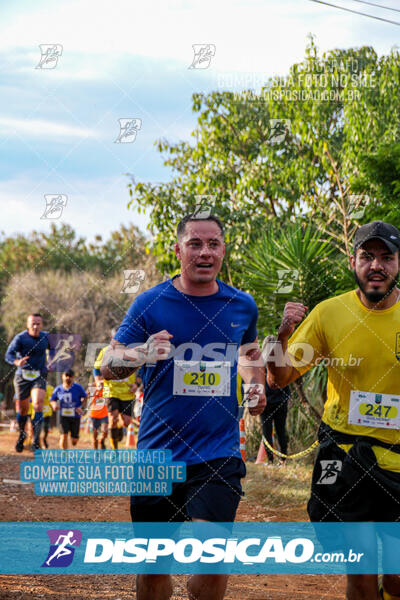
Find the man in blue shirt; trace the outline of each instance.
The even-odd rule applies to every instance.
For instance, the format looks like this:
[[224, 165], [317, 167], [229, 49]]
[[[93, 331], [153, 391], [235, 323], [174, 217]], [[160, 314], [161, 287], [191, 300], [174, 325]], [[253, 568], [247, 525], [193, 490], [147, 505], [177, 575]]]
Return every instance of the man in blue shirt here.
[[83, 413], [82, 405], [87, 396], [86, 392], [82, 386], [74, 381], [74, 371], [72, 369], [65, 371], [62, 375], [62, 379], [63, 383], [55, 388], [50, 400], [52, 406], [54, 410], [60, 410], [60, 419], [61, 433], [59, 445], [61, 449], [68, 449], [68, 432], [71, 436], [72, 445], [76, 446], [79, 438], [80, 426], [80, 418]]
[[[174, 484], [171, 496], [131, 497], [131, 512], [133, 521], [183, 521], [189, 518], [194, 521], [233, 522], [242, 492], [240, 480], [245, 476], [246, 470], [240, 454], [240, 441], [237, 414], [236, 380], [238, 369], [246, 384], [252, 384], [246, 392], [250, 413], [256, 415], [261, 413], [265, 405], [264, 385], [265, 371], [257, 340], [257, 307], [251, 296], [216, 279], [226, 252], [222, 224], [215, 215], [200, 219], [190, 214], [178, 224], [175, 252], [181, 264], [181, 273], [138, 296], [129, 309], [104, 359], [101, 373], [107, 379], [118, 379], [127, 375], [140, 366], [144, 389], [144, 400], [137, 448], [171, 449], [173, 460], [185, 461], [187, 466], [187, 482]], [[195, 575], [188, 580], [188, 592], [191, 599], [222, 600], [227, 584], [227, 575], [212, 575]], [[172, 594], [170, 575], [142, 575], [137, 576], [137, 600], [167, 600]]]
[[16, 446], [16, 452], [22, 452], [24, 440], [26, 436], [25, 429], [29, 411], [29, 402], [31, 397], [35, 416], [33, 421], [34, 435], [33, 450], [40, 448], [40, 436], [43, 420], [43, 402], [45, 397], [47, 372], [46, 363], [46, 351], [50, 346], [48, 336], [48, 332], [42, 331], [43, 322], [42, 317], [39, 313], [28, 315], [26, 330], [17, 334], [11, 342], [6, 352], [5, 359], [9, 364], [17, 366], [14, 381], [16, 400], [17, 421], [19, 428], [19, 436]]

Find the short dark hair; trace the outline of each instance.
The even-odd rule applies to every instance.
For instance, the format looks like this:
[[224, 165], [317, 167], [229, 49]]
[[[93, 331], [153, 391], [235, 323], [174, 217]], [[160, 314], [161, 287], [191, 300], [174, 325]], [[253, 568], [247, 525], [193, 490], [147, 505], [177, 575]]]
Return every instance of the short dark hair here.
[[63, 372], [64, 375], [68, 375], [72, 377], [74, 376], [74, 371], [71, 369], [69, 369]]
[[35, 317], [39, 317], [43, 319], [42, 315], [39, 313], [32, 313], [28, 315], [28, 319], [30, 316]]
[[216, 223], [220, 229], [223, 238], [224, 236], [224, 232], [223, 225], [221, 221], [218, 216], [212, 214], [207, 217], [203, 218], [198, 218], [193, 215], [196, 213], [191, 213], [191, 214], [184, 216], [178, 224], [177, 229], [177, 236], [178, 240], [184, 235], [187, 222], [204, 221], [212, 221]]

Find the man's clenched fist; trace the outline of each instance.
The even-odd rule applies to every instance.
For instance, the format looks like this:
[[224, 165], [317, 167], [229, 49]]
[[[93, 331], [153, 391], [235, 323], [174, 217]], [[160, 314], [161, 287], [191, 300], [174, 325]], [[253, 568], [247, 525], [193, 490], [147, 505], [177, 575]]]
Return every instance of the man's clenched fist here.
[[100, 371], [103, 378], [107, 380], [116, 380], [126, 378], [138, 368], [147, 362], [150, 363], [167, 358], [171, 350], [171, 344], [169, 340], [174, 336], [165, 330], [159, 332], [150, 336], [145, 344], [133, 348], [129, 348], [115, 340], [111, 341], [109, 349], [105, 353]]
[[309, 308], [301, 303], [289, 302], [285, 305], [281, 324], [278, 331], [278, 337], [289, 338], [293, 332], [297, 324], [301, 322]]
[[255, 416], [261, 414], [264, 410], [266, 403], [265, 389], [264, 385], [255, 383], [256, 384], [244, 384], [244, 394], [243, 405], [248, 407], [250, 415]]
[[[135, 347], [135, 350], [138, 354], [138, 359], [143, 359], [143, 363], [147, 362], [151, 363], [166, 359], [170, 353], [171, 349], [170, 339], [174, 336], [167, 331], [163, 330], [150, 336], [144, 346]], [[129, 351], [127, 351], [124, 356], [124, 360], [130, 360], [129, 355]]]

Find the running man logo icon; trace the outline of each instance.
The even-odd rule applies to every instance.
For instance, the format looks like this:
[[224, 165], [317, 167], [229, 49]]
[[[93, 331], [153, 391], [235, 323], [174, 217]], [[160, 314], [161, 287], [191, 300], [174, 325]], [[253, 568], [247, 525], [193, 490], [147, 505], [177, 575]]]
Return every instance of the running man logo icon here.
[[74, 361], [75, 352], [80, 350], [81, 342], [81, 338], [80, 334], [49, 334], [50, 349], [48, 355], [48, 359], [47, 366], [49, 371], [54, 372], [62, 372], [72, 368]]
[[400, 363], [400, 332], [397, 332], [396, 335], [396, 339], [395, 354], [396, 358]]
[[70, 529], [55, 529], [46, 531], [49, 537], [50, 545], [48, 555], [45, 561], [41, 566], [44, 567], [66, 567], [71, 564], [74, 556], [75, 548], [80, 546], [82, 538], [82, 533], [80, 530]]
[[67, 195], [63, 194], [45, 194], [44, 197], [46, 202], [46, 206], [43, 214], [40, 219], [57, 219], [61, 217], [63, 210], [67, 203]]
[[143, 281], [145, 280], [146, 274], [144, 270], [124, 270], [124, 281], [123, 286], [120, 293], [134, 294], [138, 292]]
[[207, 219], [211, 214], [213, 206], [215, 203], [216, 195], [196, 195], [195, 198], [196, 202], [194, 211], [192, 215], [192, 219]]
[[294, 286], [294, 282], [298, 280], [299, 276], [299, 271], [297, 270], [278, 269], [277, 272], [278, 278], [278, 282], [276, 290], [276, 294], [283, 294], [292, 293]]
[[117, 138], [113, 143], [132, 143], [136, 140], [137, 132], [141, 129], [142, 125], [142, 120], [139, 118], [122, 118], [118, 119], [120, 127], [120, 132]]
[[35, 69], [53, 69], [57, 67], [59, 57], [62, 55], [63, 50], [63, 46], [60, 44], [40, 44], [39, 46], [41, 53], [41, 57], [39, 62]]
[[288, 133], [291, 120], [289, 119], [281, 119], [273, 118], [269, 120], [270, 126], [270, 133], [268, 138], [269, 144], [277, 144], [283, 142], [287, 133]]
[[341, 471], [342, 467], [342, 461], [338, 460], [320, 460], [321, 470], [321, 475], [316, 484], [331, 484], [335, 483], [338, 475]]
[[347, 215], [349, 219], [360, 219], [364, 216], [366, 208], [369, 202], [369, 197], [364, 195], [349, 195], [349, 201]]
[[207, 69], [210, 65], [212, 57], [214, 57], [216, 52], [216, 46], [213, 44], [193, 44], [192, 46], [194, 53], [193, 61], [189, 67], [189, 69]]

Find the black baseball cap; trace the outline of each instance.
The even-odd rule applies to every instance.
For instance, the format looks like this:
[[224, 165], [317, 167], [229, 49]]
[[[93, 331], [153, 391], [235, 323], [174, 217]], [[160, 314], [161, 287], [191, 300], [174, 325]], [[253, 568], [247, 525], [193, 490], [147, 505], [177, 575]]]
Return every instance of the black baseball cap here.
[[395, 253], [400, 251], [400, 231], [394, 225], [381, 221], [374, 221], [360, 227], [357, 231], [354, 238], [354, 253], [366, 242], [372, 239], [378, 239], [382, 240], [391, 252]]

